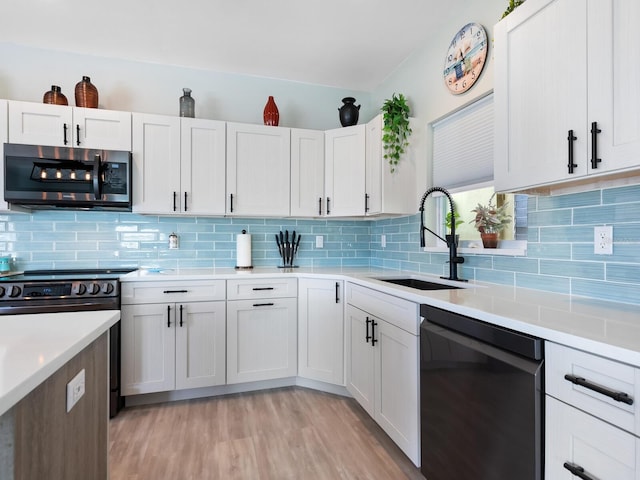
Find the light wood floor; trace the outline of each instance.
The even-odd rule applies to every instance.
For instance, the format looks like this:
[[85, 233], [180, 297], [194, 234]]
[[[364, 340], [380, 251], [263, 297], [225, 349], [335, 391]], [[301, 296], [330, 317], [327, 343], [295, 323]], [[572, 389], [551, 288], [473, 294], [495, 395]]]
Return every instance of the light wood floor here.
[[272, 480], [323, 480], [352, 479], [381, 480], [424, 479], [418, 470], [354, 400], [298, 387], [128, 408], [110, 421], [109, 463], [111, 480], [207, 480], [211, 479]]

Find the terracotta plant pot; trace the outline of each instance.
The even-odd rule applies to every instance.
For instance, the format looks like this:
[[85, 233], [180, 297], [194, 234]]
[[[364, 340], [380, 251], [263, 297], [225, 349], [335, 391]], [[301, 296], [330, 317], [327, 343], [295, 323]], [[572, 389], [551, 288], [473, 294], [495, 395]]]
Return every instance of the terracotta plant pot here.
[[481, 238], [483, 243], [483, 247], [486, 248], [497, 248], [498, 244], [498, 233], [481, 233]]

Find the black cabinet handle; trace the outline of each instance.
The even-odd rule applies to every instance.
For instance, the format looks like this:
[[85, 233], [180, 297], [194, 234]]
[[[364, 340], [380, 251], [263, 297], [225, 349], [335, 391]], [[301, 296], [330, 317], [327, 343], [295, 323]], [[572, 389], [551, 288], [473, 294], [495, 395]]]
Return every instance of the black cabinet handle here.
[[328, 196], [326, 199], [326, 214], [329, 215], [330, 215], [330, 199]]
[[574, 135], [574, 131], [569, 129], [567, 138], [568, 142], [568, 174], [574, 174], [574, 168], [578, 166], [578, 165], [574, 163], [573, 156], [573, 142], [578, 139]]
[[563, 465], [565, 469], [569, 470], [572, 474], [578, 477], [583, 480], [597, 480], [596, 478], [591, 476], [585, 472], [584, 468], [578, 465], [569, 462], [565, 462]]
[[233, 213], [233, 195], [231, 192], [230, 197], [230, 213]]
[[186, 212], [188, 210], [187, 203], [187, 195], [188, 195], [186, 191], [184, 194], [184, 211]]
[[318, 211], [320, 217], [322, 214], [322, 199], [323, 198], [319, 197], [319, 209]]
[[369, 194], [366, 194], [365, 192], [365, 213], [369, 211], [369, 205], [368, 207], [369, 198]]
[[252, 305], [254, 306], [253, 307], [273, 306], [274, 306], [274, 303], [257, 303]]
[[340, 300], [339, 295], [340, 290], [340, 286], [339, 282], [336, 282], [335, 285], [335, 300], [336, 304], [338, 304]]
[[170, 316], [171, 306], [167, 306], [167, 327], [170, 328], [171, 326]]
[[183, 305], [180, 305], [180, 320], [179, 324], [181, 328], [183, 325]]
[[173, 193], [173, 210], [174, 212], [177, 211], [177, 193], [175, 190]]
[[597, 135], [602, 131], [598, 129], [597, 122], [592, 122], [591, 127], [592, 154], [591, 163], [593, 169], [598, 169], [598, 164], [602, 160], [598, 158], [597, 149], [598, 151], [597, 144]]
[[614, 399], [616, 401], [631, 405], [633, 404], [634, 400], [628, 394], [610, 389], [586, 380], [586, 379], [574, 375], [566, 374], [564, 378], [574, 384], [578, 385]]
[[371, 343], [373, 347], [378, 341], [375, 337], [376, 337], [375, 332], [375, 327], [379, 324], [374, 321], [376, 320], [372, 320], [371, 339]]
[[76, 140], [77, 146], [80, 146], [80, 127], [78, 123], [76, 126]]
[[369, 326], [371, 322], [372, 324], [372, 320], [369, 319], [369, 317], [366, 317], [366, 338], [365, 336], [366, 343], [369, 343], [369, 340], [372, 338], [369, 332]]
[[162, 292], [166, 294], [181, 293], [188, 293], [188, 290], [166, 290]]
[[67, 130], [68, 128], [66, 123], [64, 123], [63, 126], [63, 141], [64, 145], [67, 145], [68, 143], [67, 134]]
[[267, 291], [274, 290], [274, 287], [255, 287], [251, 290], [256, 291]]

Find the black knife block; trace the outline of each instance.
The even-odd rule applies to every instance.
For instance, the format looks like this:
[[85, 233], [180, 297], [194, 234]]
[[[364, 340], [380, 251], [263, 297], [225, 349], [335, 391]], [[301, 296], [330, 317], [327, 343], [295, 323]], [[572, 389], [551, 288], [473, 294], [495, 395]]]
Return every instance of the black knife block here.
[[280, 268], [298, 268], [298, 266], [293, 264], [298, 250], [300, 237], [298, 237], [296, 242], [295, 231], [291, 243], [289, 240], [288, 230], [285, 237], [280, 231], [280, 236], [276, 235], [276, 240], [280, 256], [282, 260], [282, 264], [277, 267]]

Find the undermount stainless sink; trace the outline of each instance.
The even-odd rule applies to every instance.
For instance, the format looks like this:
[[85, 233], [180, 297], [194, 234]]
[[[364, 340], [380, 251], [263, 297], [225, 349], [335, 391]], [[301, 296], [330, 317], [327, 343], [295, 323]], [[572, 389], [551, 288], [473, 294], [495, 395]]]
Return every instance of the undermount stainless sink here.
[[460, 289], [461, 287], [449, 284], [433, 282], [412, 278], [377, 278], [377, 280], [417, 289], [422, 290], [437, 290], [456, 289]]

